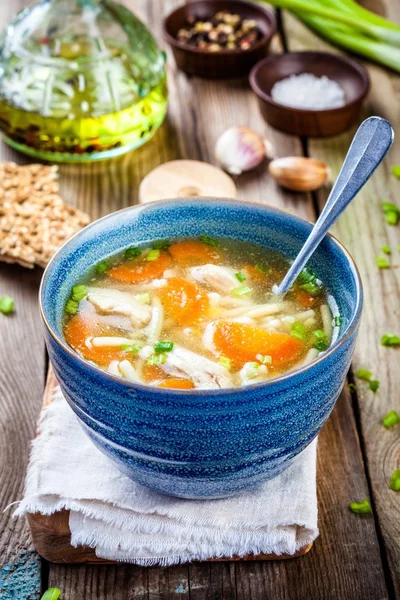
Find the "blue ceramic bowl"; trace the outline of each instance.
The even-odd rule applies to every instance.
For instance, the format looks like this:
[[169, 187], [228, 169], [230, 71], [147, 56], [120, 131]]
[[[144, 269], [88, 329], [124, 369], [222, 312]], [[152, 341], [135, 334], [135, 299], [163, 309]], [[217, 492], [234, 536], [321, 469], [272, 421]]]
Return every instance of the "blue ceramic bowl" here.
[[275, 476], [288, 467], [293, 458], [313, 440], [327, 419], [342, 388], [350, 364], [362, 307], [362, 289], [357, 269], [348, 253], [333, 237], [327, 236], [309, 263], [336, 299], [343, 320], [338, 338], [329, 349], [313, 363], [265, 383], [223, 390], [168, 390], [132, 383], [107, 373], [80, 358], [64, 341], [61, 324], [64, 306], [73, 285], [95, 263], [132, 245], [151, 242], [155, 239], [194, 236], [204, 233], [252, 241], [276, 249], [293, 259], [311, 230], [311, 224], [294, 216], [269, 207], [219, 199], [181, 199], [125, 209], [98, 220], [77, 234], [58, 251], [46, 269], [41, 286], [40, 299], [49, 355], [64, 395], [95, 445], [114, 461], [122, 472], [141, 484], [170, 495], [188, 498], [214, 498], [226, 496]]

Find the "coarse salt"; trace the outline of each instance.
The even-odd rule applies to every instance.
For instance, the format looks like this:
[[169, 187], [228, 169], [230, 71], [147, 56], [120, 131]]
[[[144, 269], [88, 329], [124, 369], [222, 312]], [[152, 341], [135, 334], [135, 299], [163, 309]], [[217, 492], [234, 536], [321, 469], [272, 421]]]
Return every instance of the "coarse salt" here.
[[300, 109], [321, 110], [336, 108], [343, 106], [346, 100], [344, 91], [340, 85], [326, 76], [318, 77], [312, 74], [306, 73], [298, 75], [292, 75], [279, 81], [272, 87], [271, 94], [272, 99], [278, 103]]

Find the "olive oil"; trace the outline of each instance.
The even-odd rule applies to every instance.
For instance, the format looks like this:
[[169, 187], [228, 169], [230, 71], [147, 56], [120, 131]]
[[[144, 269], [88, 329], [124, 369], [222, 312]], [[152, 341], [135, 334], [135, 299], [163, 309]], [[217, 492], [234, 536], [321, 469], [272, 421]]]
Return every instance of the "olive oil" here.
[[0, 129], [10, 145], [34, 157], [61, 162], [82, 162], [102, 159], [122, 154], [145, 143], [162, 123], [166, 113], [167, 99], [165, 56], [144, 24], [122, 5], [110, 0], [47, 0], [33, 5], [17, 15], [4, 31], [0, 48]]
[[108, 158], [124, 153], [145, 143], [153, 135], [164, 119], [167, 106], [167, 90], [165, 78], [143, 98], [139, 98], [137, 102], [117, 112], [92, 116], [82, 114], [79, 118], [74, 115], [54, 116], [46, 116], [37, 112], [31, 112], [8, 103], [4, 98], [0, 100], [0, 126], [8, 143], [17, 149], [34, 156], [47, 160], [66, 162], [83, 162]]

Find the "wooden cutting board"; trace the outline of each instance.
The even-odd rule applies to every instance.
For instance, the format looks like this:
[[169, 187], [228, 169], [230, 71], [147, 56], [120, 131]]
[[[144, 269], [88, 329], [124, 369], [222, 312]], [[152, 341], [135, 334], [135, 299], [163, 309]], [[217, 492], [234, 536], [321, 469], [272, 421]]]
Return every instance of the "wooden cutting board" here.
[[[116, 564], [116, 562], [105, 560], [97, 557], [94, 550], [90, 547], [82, 546], [75, 548], [71, 545], [71, 536], [69, 526], [69, 511], [63, 510], [49, 516], [38, 513], [27, 515], [34, 545], [38, 553], [49, 562], [60, 563], [93, 563]], [[229, 561], [247, 561], [280, 560], [304, 556], [311, 548], [313, 544], [308, 544], [294, 555], [286, 555], [262, 554], [256, 555], [250, 554], [243, 557], [234, 556], [215, 559], [210, 559], [206, 562]], [[54, 372], [50, 366], [43, 398], [43, 408], [51, 403], [54, 391], [58, 384]]]

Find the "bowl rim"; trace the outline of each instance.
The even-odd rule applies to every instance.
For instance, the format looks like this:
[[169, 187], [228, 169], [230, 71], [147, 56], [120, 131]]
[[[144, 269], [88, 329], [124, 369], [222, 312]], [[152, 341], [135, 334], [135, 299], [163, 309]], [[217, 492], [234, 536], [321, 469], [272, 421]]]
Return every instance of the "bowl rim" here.
[[249, 384], [244, 386], [219, 389], [198, 389], [184, 390], [159, 388], [154, 386], [133, 382], [112, 374], [83, 358], [66, 343], [52, 328], [48, 322], [42, 300], [44, 286], [52, 265], [56, 262], [59, 254], [70, 244], [90, 229], [95, 228], [98, 224], [125, 212], [150, 210], [173, 205], [189, 205], [196, 204], [199, 200], [216, 204], [221, 203], [234, 206], [238, 204], [250, 210], [256, 209], [270, 213], [275, 213], [311, 226], [315, 225], [310, 221], [281, 209], [267, 205], [228, 198], [195, 197], [197, 198], [176, 198], [144, 204], [133, 205], [108, 214], [94, 221], [76, 233], [59, 248], [50, 260], [42, 276], [39, 289], [39, 311], [46, 329], [58, 346], [80, 364], [97, 374], [132, 390], [144, 391], [158, 394], [162, 396], [171, 394], [187, 398], [208, 395], [216, 396], [234, 394], [250, 390], [270, 387], [309, 371], [336, 352], [351, 335], [357, 327], [360, 319], [363, 303], [363, 286], [359, 271], [353, 258], [340, 241], [330, 233], [327, 234], [347, 260], [353, 272], [356, 286], [357, 295], [355, 308], [346, 330], [331, 346], [312, 362], [290, 371], [284, 374], [256, 384]]
[[269, 33], [263, 34], [262, 38], [254, 45], [247, 49], [222, 49], [215, 53], [200, 49], [194, 47], [179, 41], [169, 31], [167, 25], [170, 18], [183, 9], [201, 3], [207, 2], [212, 6], [215, 0], [195, 0], [187, 4], [181, 5], [166, 15], [163, 19], [162, 28], [164, 39], [172, 46], [187, 52], [204, 56], [210, 56], [214, 57], [219, 56], [248, 54], [263, 47], [268, 44], [277, 30], [277, 22], [274, 13], [263, 6], [259, 6], [246, 0], [235, 0], [235, 4], [241, 5], [246, 7], [250, 7], [254, 10], [268, 17], [270, 24], [270, 29]]
[[[249, 76], [249, 81], [252, 91], [261, 99], [274, 107], [294, 113], [308, 114], [333, 114], [355, 105], [360, 102], [366, 97], [370, 90], [370, 78], [366, 69], [358, 62], [346, 56], [322, 51], [309, 51], [300, 51], [290, 52], [269, 56], [256, 63], [251, 70]], [[324, 109], [312, 109], [298, 108], [279, 103], [272, 99], [271, 95], [262, 89], [257, 80], [258, 71], [269, 63], [281, 60], [287, 57], [300, 56], [311, 56], [311, 55], [328, 58], [328, 60], [334, 59], [354, 69], [358, 74], [363, 85], [361, 90], [353, 100], [347, 101], [340, 107]]]

